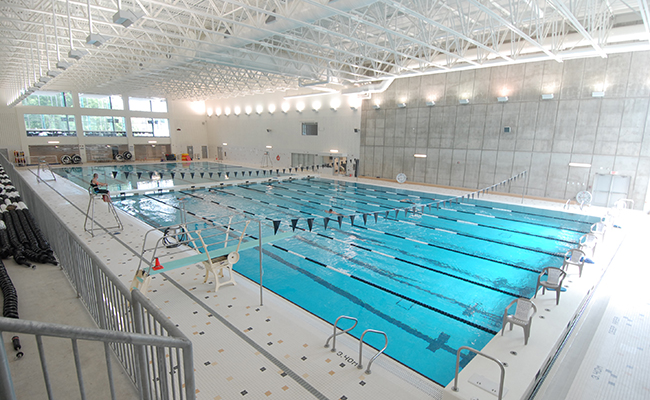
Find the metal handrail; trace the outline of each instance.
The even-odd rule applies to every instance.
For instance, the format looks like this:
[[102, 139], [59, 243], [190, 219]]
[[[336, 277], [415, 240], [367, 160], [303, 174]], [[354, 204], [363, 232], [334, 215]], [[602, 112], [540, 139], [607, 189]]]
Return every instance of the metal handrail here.
[[[336, 336], [346, 333], [350, 331], [355, 328], [358, 323], [358, 321], [356, 318], [343, 315], [337, 318], [333, 327], [333, 334], [328, 337], [324, 346], [325, 348], [329, 347], [329, 342], [332, 338], [333, 339], [331, 352], [335, 352], [336, 351], [335, 344], [336, 340]], [[353, 326], [352, 327], [337, 333], [336, 331], [337, 327], [337, 325], [340, 319], [346, 319], [355, 321]]]
[[497, 363], [501, 370], [498, 395], [497, 394], [497, 399], [500, 400], [502, 399], [503, 391], [503, 387], [505, 376], [505, 367], [503, 363], [499, 360], [493, 357], [483, 353], [477, 350], [467, 346], [461, 346], [457, 351], [457, 358], [456, 363], [454, 385], [452, 386], [452, 390], [457, 392], [459, 391], [458, 384], [459, 371], [460, 357], [460, 352], [464, 349], [468, 350], [491, 360]]
[[[146, 346], [144, 353], [137, 347], [135, 342], [114, 341], [105, 345], [105, 352], [109, 352], [109, 346], [134, 384], [143, 392], [152, 393], [149, 398], [163, 398], [169, 393], [171, 398], [192, 399], [195, 395], [193, 360], [191, 342], [157, 307], [143, 296], [133, 295], [114, 273], [108, 268], [100, 257], [61, 220], [48, 203], [41, 198], [27, 182], [5, 158], [0, 155], [0, 163], [25, 201], [59, 259], [61, 268], [70, 281], [80, 300], [88, 310], [89, 314], [102, 330], [117, 331], [128, 334], [142, 334], [166, 338], [161, 340], [185, 340], [185, 347], [176, 346], [176, 350], [158, 346], [154, 343], [148, 344], [139, 344], [142, 349]], [[0, 383], [4, 384], [7, 377], [8, 365], [0, 363]], [[177, 376], [178, 386], [172, 379], [166, 387], [168, 376]], [[138, 367], [144, 358], [145, 368]], [[75, 206], [79, 211], [84, 213], [79, 207]], [[137, 312], [140, 317], [134, 318]], [[165, 363], [170, 367], [168, 372]]]
[[388, 343], [388, 338], [386, 333], [382, 331], [370, 329], [366, 329], [361, 336], [360, 340], [359, 349], [359, 363], [357, 367], [359, 369], [363, 368], [362, 362], [363, 362], [362, 356], [363, 344], [363, 339], [366, 333], [370, 332], [375, 333], [379, 333], [383, 335], [385, 339], [385, 344], [383, 348], [369, 360], [368, 366], [365, 372], [367, 374], [371, 374], [370, 368], [375, 359], [379, 357], [383, 353], [387, 347]]
[[[151, 346], [177, 348], [185, 350], [189, 348], [191, 354], [191, 342], [186, 338], [152, 335], [147, 334], [70, 326], [52, 323], [6, 318], [0, 318], [0, 337], [3, 332], [8, 332], [35, 335], [41, 360], [46, 389], [50, 399], [52, 399], [52, 390], [42, 342], [42, 336], [51, 337], [66, 338], [72, 340], [78, 382], [82, 398], [85, 398], [84, 381], [81, 371], [80, 359], [76, 342], [80, 340], [102, 342], [106, 345], [115, 343], [128, 344], [138, 347]], [[8, 367], [8, 362], [5, 346], [0, 346], [0, 383], [0, 398], [12, 400], [16, 398]], [[114, 386], [110, 358], [110, 354], [106, 351], [106, 360], [112, 399], [115, 399]], [[147, 357], [138, 357], [137, 361], [139, 369], [143, 372], [147, 367]], [[141, 388], [142, 392], [149, 392], [151, 388], [142, 385], [150, 386], [151, 382], [143, 378]], [[194, 392], [194, 381], [190, 382], [192, 393]], [[186, 392], [186, 399], [192, 398]], [[146, 400], [150, 397], [141, 397]], [[193, 361], [190, 355], [189, 361]]]

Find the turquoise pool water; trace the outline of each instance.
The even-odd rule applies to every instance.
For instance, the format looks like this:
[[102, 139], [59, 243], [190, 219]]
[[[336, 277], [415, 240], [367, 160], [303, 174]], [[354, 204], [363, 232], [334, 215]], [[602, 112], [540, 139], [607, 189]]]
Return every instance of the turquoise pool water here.
[[[446, 385], [454, 376], [456, 349], [465, 345], [480, 349], [500, 330], [503, 310], [517, 296], [533, 296], [537, 276], [543, 267], [562, 265], [562, 256], [596, 220], [590, 217], [476, 200], [467, 200], [438, 209], [419, 208], [417, 213], [394, 212], [398, 208], [428, 203], [447, 198], [440, 195], [385, 188], [364, 184], [316, 179], [299, 180], [125, 197], [114, 199], [115, 205], [156, 227], [180, 223], [180, 197], [193, 218], [197, 216], [195, 227], [202, 226], [201, 216], [224, 216], [234, 210], [265, 221], [263, 236], [273, 235], [273, 221], [279, 221], [279, 230], [286, 231], [295, 226], [296, 235], [264, 246], [264, 283], [266, 287], [330, 323], [342, 314], [358, 318], [360, 324], [351, 333], [358, 337], [367, 328], [385, 331], [390, 339], [386, 354], [441, 385]], [[257, 248], [243, 251], [235, 270], [257, 283], [259, 277]], [[368, 342], [376, 348], [383, 347], [383, 337], [367, 335]], [[344, 216], [341, 220], [326, 211], [330, 208]], [[467, 356], [462, 361], [463, 365], [471, 359]]]

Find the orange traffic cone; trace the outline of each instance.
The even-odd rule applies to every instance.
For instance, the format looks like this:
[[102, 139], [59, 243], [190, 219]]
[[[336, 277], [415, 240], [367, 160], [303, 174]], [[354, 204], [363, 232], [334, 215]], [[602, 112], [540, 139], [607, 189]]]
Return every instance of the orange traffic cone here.
[[161, 264], [157, 256], [155, 260], [155, 266], [151, 269], [155, 270], [159, 270], [165, 268]]

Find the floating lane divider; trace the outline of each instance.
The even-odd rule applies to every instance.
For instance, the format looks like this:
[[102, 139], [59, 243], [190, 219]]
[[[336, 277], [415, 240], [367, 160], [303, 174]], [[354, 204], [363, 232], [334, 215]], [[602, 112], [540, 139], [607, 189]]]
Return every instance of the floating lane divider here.
[[[497, 331], [480, 325], [473, 322], [457, 316], [443, 310], [414, 299], [407, 296], [386, 288], [362, 278], [344, 272], [313, 259], [297, 253], [291, 252], [293, 254], [317, 265], [343, 274], [351, 278], [385, 292], [418, 305], [445, 316], [491, 334], [496, 334]], [[285, 252], [289, 252], [289, 250], [277, 245], [278, 244], [270, 243], [271, 246]]]
[[[512, 244], [483, 238], [477, 236], [430, 226], [429, 225], [419, 224], [413, 222], [386, 216], [386, 219], [394, 221], [401, 222], [424, 228], [437, 230], [449, 233], [458, 234], [463, 236], [495, 243], [507, 245], [520, 248], [531, 251], [539, 252], [555, 256], [563, 256], [564, 254], [548, 252], [523, 246], [513, 245]], [[537, 237], [565, 242], [573, 245], [577, 242], [550, 237], [494, 226], [475, 223], [453, 218], [437, 215], [439, 216], [435, 216], [426, 213], [422, 214], [433, 218], [438, 218], [454, 222], [470, 224], [477, 226], [530, 236]], [[297, 200], [304, 203], [305, 199], [298, 198], [275, 193], [268, 193], [257, 190], [253, 188], [245, 188], [263, 194], [277, 196]], [[326, 207], [330, 205], [325, 203], [321, 203], [309, 200], [310, 203], [318, 204]], [[244, 198], [255, 201], [248, 197], [242, 196]], [[456, 211], [452, 209], [443, 209], [449, 211]], [[376, 206], [385, 207], [382, 204]], [[308, 195], [313, 193], [305, 192]], [[316, 197], [320, 194], [314, 194]], [[367, 213], [362, 213], [362, 216]], [[235, 196], [235, 194], [229, 193]], [[264, 203], [270, 203], [262, 201]]]
[[[464, 252], [434, 244], [416, 241], [420, 243], [426, 244], [433, 247], [466, 255], [498, 263], [512, 267], [536, 273], [541, 271], [529, 268], [499, 260], [495, 260], [487, 257]], [[390, 218], [386, 215], [385, 219], [390, 219], [394, 221], [401, 222], [416, 226], [420, 226], [424, 228], [431, 229], [447, 233], [470, 237], [476, 239], [490, 241], [485, 239], [468, 235], [453, 231], [440, 228], [421, 225], [408, 221], [399, 220]], [[415, 241], [406, 237], [387, 232], [377, 230], [356, 225], [354, 225], [354, 218], [352, 218], [350, 225], [362, 229], [367, 229], [371, 231], [411, 241]], [[291, 225], [292, 229], [304, 229], [297, 226], [298, 219], [291, 219]], [[222, 192], [236, 197], [247, 198], [251, 201], [257, 201], [249, 197], [228, 192]], [[546, 254], [560, 257], [564, 254], [537, 251]], [[326, 229], [330, 218], [324, 217], [324, 228]], [[308, 219], [309, 232], [313, 225], [313, 219]], [[533, 252], [537, 250], [524, 247], [519, 247]], [[511, 244], [495, 241], [491, 242], [500, 244], [509, 245]], [[269, 194], [250, 188], [245, 188], [260, 193]], [[338, 221], [340, 226], [343, 220], [339, 215]], [[274, 205], [281, 208], [290, 209], [287, 207]], [[273, 206], [271, 203], [260, 201], [261, 202]], [[319, 218], [323, 217], [314, 214], [310, 214]], [[267, 217], [263, 217], [269, 220], [278, 221]], [[325, 205], [327, 204], [317, 203], [312, 201], [312, 203]], [[282, 197], [286, 196], [273, 194]], [[212, 201], [216, 204], [220, 204], [219, 203]], [[300, 211], [304, 213], [308, 212]]]
[[[556, 228], [556, 226], [536, 221], [529, 221], [513, 218], [509, 218], [484, 214], [477, 212], [455, 209], [444, 208], [444, 210], [451, 212], [456, 212], [485, 217], [525, 223], [530, 225]], [[516, 213], [536, 216], [542, 218], [553, 218], [559, 220], [574, 221], [569, 219], [545, 216], [531, 213], [527, 213], [494, 207], [471, 204], [472, 203], [458, 202], [459, 206], [472, 207], [478, 207], [516, 214]], [[367, 203], [360, 200], [354, 200], [332, 197], [339, 199], [386, 208], [394, 210], [394, 207], [384, 205]], [[366, 195], [362, 194], [355, 194], [359, 196], [366, 196], [379, 199], [391, 201], [397, 201], [399, 200], [383, 197]], [[519, 231], [496, 227], [491, 228], [512, 232], [521, 232]], [[323, 195], [318, 193], [305, 191], [305, 193], [319, 196]], [[568, 228], [561, 229], [585, 233], [580, 230]], [[435, 198], [429, 199], [421, 197], [422, 200], [436, 200]], [[296, 185], [307, 186], [299, 182], [295, 182]], [[422, 207], [422, 204], [413, 204], [418, 208]], [[456, 219], [449, 219], [462, 223], [464, 221]], [[572, 244], [576, 244], [576, 241], [565, 241]], [[329, 190], [321, 185], [322, 190]], [[409, 197], [419, 197], [417, 196], [408, 194]], [[530, 234], [533, 236], [543, 237], [547, 238], [549, 237], [534, 235]], [[408, 212], [411, 207], [404, 209]], [[288, 188], [284, 188], [288, 190], [295, 190]], [[384, 192], [387, 193], [395, 193], [393, 192]], [[423, 204], [428, 207], [427, 203]], [[441, 201], [448, 201], [446, 200], [438, 200]], [[557, 239], [563, 241], [562, 239]]]
[[[420, 241], [391, 233], [357, 225], [354, 225], [355, 228], [364, 229], [374, 232], [387, 235], [401, 239], [415, 242], [444, 250], [453, 252], [480, 259], [500, 264], [534, 273], [539, 275], [540, 270], [529, 268], [514, 264], [492, 259], [487, 257], [464, 252], [427, 242]], [[377, 254], [391, 258], [428, 269], [429, 268], [417, 263], [406, 260], [379, 252], [371, 250], [361, 246], [355, 245], [357, 247], [364, 250], [371, 251]], [[469, 283], [473, 283], [512, 296], [519, 296], [510, 292], [499, 290], [501, 289], [492, 288], [488, 285], [481, 284], [470, 280], [465, 280]], [[350, 244], [346, 242], [317, 232], [319, 236], [343, 243]], [[247, 214], [271, 221], [277, 221], [270, 218], [245, 211]], [[438, 230], [452, 234], [456, 234], [456, 232], [435, 228]], [[307, 229], [295, 226], [292, 224], [293, 230], [297, 229], [307, 231]], [[227, 193], [233, 196], [243, 198], [244, 196], [231, 193]], [[218, 205], [223, 206], [222, 204], [213, 200], [208, 201]], [[226, 206], [239, 212], [241, 211], [231, 206]], [[193, 195], [195, 197], [204, 200], [202, 197]], [[439, 272], [436, 270], [430, 269], [432, 272]], [[310, 233], [312, 228], [310, 225], [309, 229]], [[447, 274], [441, 271], [440, 274]], [[270, 207], [274, 205], [269, 203]], [[327, 224], [325, 224], [325, 229], [327, 228]], [[465, 279], [457, 277], [464, 281]]]

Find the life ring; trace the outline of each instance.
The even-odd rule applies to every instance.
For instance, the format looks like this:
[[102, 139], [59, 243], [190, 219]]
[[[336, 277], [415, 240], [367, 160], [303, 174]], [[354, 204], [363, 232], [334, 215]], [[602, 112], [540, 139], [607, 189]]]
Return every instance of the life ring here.
[[276, 158], [277, 161], [280, 161], [281, 158], [280, 155], [277, 155]]

